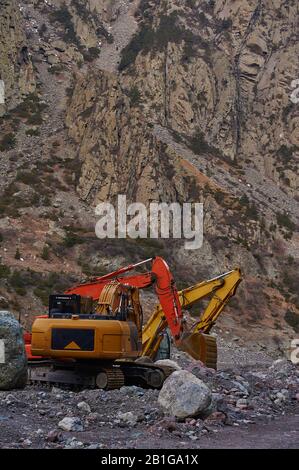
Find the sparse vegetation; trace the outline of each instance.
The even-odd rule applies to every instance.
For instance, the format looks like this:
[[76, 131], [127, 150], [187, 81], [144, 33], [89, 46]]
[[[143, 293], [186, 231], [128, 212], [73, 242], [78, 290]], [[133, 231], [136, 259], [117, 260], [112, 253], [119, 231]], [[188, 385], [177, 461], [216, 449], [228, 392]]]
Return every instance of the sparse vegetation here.
[[203, 132], [202, 132], [198, 130], [195, 136], [191, 139], [190, 143], [190, 147], [193, 152], [197, 154], [208, 153], [213, 151], [209, 145], [205, 140]]
[[54, 22], [60, 23], [63, 27], [63, 40], [69, 43], [73, 43], [79, 47], [81, 46], [78, 38], [75, 31], [72, 19], [72, 17], [65, 3], [59, 9], [51, 13], [50, 19]]
[[288, 214], [284, 212], [285, 213], [277, 213], [276, 216], [278, 225], [287, 229], [289, 231], [293, 233], [296, 227], [295, 223], [292, 221]]
[[63, 243], [66, 248], [70, 248], [78, 244], [80, 244], [84, 243], [84, 239], [78, 235], [73, 231], [72, 230], [68, 230], [65, 237], [63, 241]]
[[1, 152], [8, 151], [16, 147], [16, 139], [14, 134], [12, 133], [7, 133], [9, 134], [5, 134], [0, 141], [0, 150]]
[[285, 145], [283, 145], [278, 149], [277, 154], [280, 160], [283, 160], [285, 163], [290, 161], [291, 159], [292, 161], [294, 151], [297, 150], [293, 147], [289, 147]]
[[26, 135], [31, 136], [39, 136], [40, 134], [40, 133], [39, 129], [32, 129], [34, 128], [26, 130]]
[[132, 107], [133, 106], [137, 106], [140, 104], [141, 100], [141, 94], [137, 86], [135, 86], [130, 89], [127, 94], [130, 99]]
[[41, 258], [44, 260], [49, 260], [50, 256], [50, 251], [48, 246], [46, 244], [43, 248], [41, 255]]
[[9, 269], [4, 265], [2, 270], [0, 264], [0, 277], [7, 278], [11, 287], [20, 295], [24, 295], [29, 291], [33, 290], [33, 292], [37, 297], [41, 299], [44, 305], [48, 306], [48, 298], [51, 293], [60, 293], [75, 282], [75, 278], [63, 274], [54, 272], [43, 274], [30, 269], [24, 270], [15, 270], [11, 274]]
[[57, 75], [65, 71], [66, 69], [66, 67], [62, 64], [58, 64], [56, 65], [52, 65], [52, 66], [48, 68], [48, 72], [54, 75]]
[[32, 186], [36, 185], [40, 183], [40, 180], [36, 173], [27, 171], [23, 171], [21, 170], [17, 172], [16, 181]]
[[26, 97], [22, 103], [20, 103], [17, 107], [12, 110], [12, 114], [17, 117], [25, 120], [27, 125], [32, 125], [37, 126], [41, 125], [43, 121], [42, 117], [42, 113], [47, 107], [47, 103], [41, 103], [39, 98], [36, 93], [32, 93]]
[[244, 193], [241, 198], [239, 200], [239, 204], [243, 207], [245, 208], [245, 216], [250, 219], [254, 220], [258, 220], [259, 218], [259, 214], [258, 209], [253, 200], [251, 203], [246, 193], [245, 195]]
[[10, 275], [10, 268], [7, 266], [3, 264], [0, 264], [0, 279], [7, 279]]
[[83, 52], [83, 57], [85, 61], [90, 62], [94, 61], [95, 60], [99, 57], [100, 53], [100, 49], [99, 49], [95, 47], [91, 47], [86, 51]]
[[293, 328], [296, 333], [299, 333], [299, 314], [296, 313], [290, 310], [287, 310], [287, 311], [284, 318], [285, 318], [285, 321]]
[[200, 40], [200, 38], [196, 38], [191, 31], [187, 30], [182, 26], [178, 24], [178, 16], [176, 11], [174, 11], [169, 15], [165, 15], [161, 16], [158, 27], [155, 29], [152, 24], [152, 18], [145, 23], [144, 23], [141, 29], [133, 38], [130, 43], [126, 46], [122, 52], [121, 63], [120, 61], [119, 70], [122, 71], [134, 62], [139, 53], [147, 53], [154, 49], [160, 51], [161, 51], [166, 47], [169, 42], [178, 43], [183, 42], [193, 44], [195, 39]]

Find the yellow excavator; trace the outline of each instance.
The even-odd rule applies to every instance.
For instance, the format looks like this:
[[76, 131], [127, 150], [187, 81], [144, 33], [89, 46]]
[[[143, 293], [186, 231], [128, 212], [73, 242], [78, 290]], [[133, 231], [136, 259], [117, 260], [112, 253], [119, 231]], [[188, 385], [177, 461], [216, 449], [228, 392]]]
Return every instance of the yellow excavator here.
[[[30, 368], [29, 375], [31, 382], [41, 382], [76, 385], [94, 388], [111, 389], [130, 384], [160, 388], [170, 371], [167, 367], [158, 366], [139, 359], [146, 357], [154, 361], [157, 357], [168, 328], [176, 346], [210, 367], [217, 368], [217, 348], [215, 338], [208, 334], [228, 301], [234, 295], [241, 280], [241, 274], [239, 269], [231, 271], [178, 292], [173, 277], [165, 260], [158, 256], [120, 269], [112, 273], [94, 279], [90, 282], [72, 287], [63, 294], [54, 294], [49, 297], [49, 314], [36, 317], [30, 334], [25, 334], [26, 350]], [[159, 302], [149, 320], [143, 328], [143, 314], [138, 290], [154, 285]], [[183, 310], [208, 296], [212, 297], [204, 312], [191, 328], [189, 328]], [[127, 273], [146, 263], [151, 263], [151, 271], [141, 274], [127, 275]]]
[[[194, 358], [201, 360], [209, 367], [217, 369], [217, 345], [215, 337], [208, 334], [231, 297], [234, 296], [237, 288], [242, 279], [240, 269], [237, 268], [206, 281], [201, 282], [178, 292], [180, 304], [183, 309], [189, 308], [198, 302], [210, 296], [209, 302], [204, 311], [200, 316], [199, 322], [197, 320], [187, 334], [183, 335], [181, 340], [178, 344], [178, 348], [188, 353]], [[142, 334], [142, 354], [154, 360], [158, 353], [163, 337], [163, 333], [167, 329], [168, 324], [161, 305], [157, 305], [153, 313], [144, 328]]]

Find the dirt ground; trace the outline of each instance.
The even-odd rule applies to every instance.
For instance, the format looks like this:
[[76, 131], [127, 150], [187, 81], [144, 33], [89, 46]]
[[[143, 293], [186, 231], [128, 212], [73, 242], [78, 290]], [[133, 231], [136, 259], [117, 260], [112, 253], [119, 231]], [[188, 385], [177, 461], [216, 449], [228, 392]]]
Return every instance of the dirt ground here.
[[[212, 391], [215, 407], [212, 413], [205, 419], [196, 418], [177, 419], [167, 415], [158, 402], [159, 391], [132, 386], [106, 392], [102, 390], [83, 390], [78, 393], [53, 387], [46, 388], [28, 386], [25, 390], [0, 392], [0, 448], [135, 449], [184, 449], [227, 448], [299, 448], [299, 369], [285, 359], [275, 360], [263, 353], [248, 350], [220, 341], [219, 355], [221, 359], [219, 371], [215, 372], [202, 366], [185, 354], [174, 350], [172, 357], [182, 368], [188, 370], [206, 383]], [[64, 430], [61, 421], [66, 418], [76, 419], [73, 430]]]

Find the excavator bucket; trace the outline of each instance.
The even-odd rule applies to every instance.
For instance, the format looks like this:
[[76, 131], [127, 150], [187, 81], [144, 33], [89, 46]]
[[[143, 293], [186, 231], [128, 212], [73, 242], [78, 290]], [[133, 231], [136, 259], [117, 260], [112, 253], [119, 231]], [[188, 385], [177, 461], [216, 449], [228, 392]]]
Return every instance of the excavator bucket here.
[[197, 360], [202, 361], [206, 366], [210, 368], [217, 369], [217, 347], [216, 338], [207, 334], [199, 332], [192, 333], [185, 333], [182, 338], [177, 344], [177, 348], [187, 353], [192, 357]]

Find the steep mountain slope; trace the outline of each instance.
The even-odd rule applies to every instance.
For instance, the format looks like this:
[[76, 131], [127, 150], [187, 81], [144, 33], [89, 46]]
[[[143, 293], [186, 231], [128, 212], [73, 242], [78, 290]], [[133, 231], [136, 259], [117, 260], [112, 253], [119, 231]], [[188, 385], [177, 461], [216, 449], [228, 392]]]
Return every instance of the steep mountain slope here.
[[[82, 273], [103, 272], [124, 262], [157, 253], [166, 257], [173, 268], [180, 285], [206, 278], [240, 265], [245, 276], [240, 293], [219, 323], [222, 333], [242, 335], [249, 340], [285, 349], [298, 330], [299, 299], [298, 294], [298, 199], [299, 114], [298, 105], [291, 100], [292, 82], [299, 77], [298, 50], [298, 3], [294, 0], [249, 0], [123, 1], [103, 2], [75, 0], [36, 1], [28, 3], [22, 0], [20, 14], [16, 7], [9, 16], [16, 26], [15, 40], [8, 43], [16, 51], [12, 57], [13, 71], [8, 78], [8, 64], [0, 59], [0, 72], [11, 89], [20, 81], [27, 84], [15, 95], [19, 98], [31, 93], [20, 106], [10, 92], [2, 125], [1, 179], [4, 193], [0, 226], [2, 263], [1, 268], [3, 302], [13, 302], [12, 309], [28, 315], [45, 301], [48, 292], [79, 278]], [[204, 245], [200, 250], [186, 251], [179, 241], [100, 241], [95, 238], [93, 206], [100, 201], [115, 201], [118, 194], [127, 194], [129, 201], [203, 202], [205, 209]], [[2, 12], [10, 8], [5, 1], [0, 15], [0, 49], [9, 47], [6, 39], [7, 17]], [[25, 47], [28, 54], [27, 64], [19, 64], [19, 54]], [[31, 78], [24, 82], [25, 72]]]
[[[23, 97], [27, 94], [35, 90], [35, 79], [31, 62], [26, 44], [24, 26], [21, 13], [18, 9], [16, 1], [0, 0], [0, 7], [1, 16], [0, 27], [0, 79], [4, 81], [5, 85], [5, 91], [6, 97], [10, 106], [17, 103]], [[0, 103], [0, 117], [5, 111], [6, 107]]]

